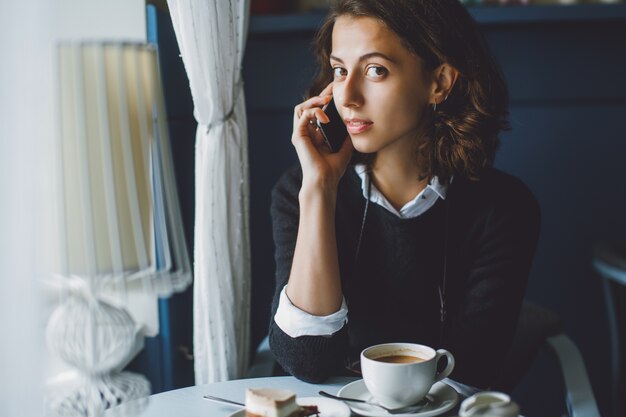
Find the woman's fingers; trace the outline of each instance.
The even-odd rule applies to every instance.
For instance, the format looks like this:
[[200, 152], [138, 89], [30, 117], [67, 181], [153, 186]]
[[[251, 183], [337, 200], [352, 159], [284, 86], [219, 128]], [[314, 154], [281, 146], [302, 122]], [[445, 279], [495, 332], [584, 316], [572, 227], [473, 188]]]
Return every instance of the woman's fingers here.
[[320, 95], [312, 97], [299, 104], [294, 107], [294, 127], [303, 114], [304, 110], [314, 107], [322, 107], [330, 101], [332, 97], [331, 93], [332, 91], [332, 82], [324, 89]]
[[320, 143], [320, 138], [321, 134], [317, 131], [315, 121], [316, 119], [327, 120], [327, 117], [320, 107], [314, 107], [303, 110], [302, 114], [294, 127], [292, 138], [292, 142], [301, 161], [305, 158], [309, 161], [313, 154], [319, 154], [317, 149]]
[[[345, 166], [349, 161], [353, 151], [353, 145], [348, 135], [344, 141], [341, 147], [336, 153], [332, 153], [326, 143], [322, 134], [311, 121], [317, 118], [324, 122], [328, 122], [328, 116], [318, 108], [313, 108], [305, 111], [298, 123], [299, 129], [294, 130], [294, 135], [292, 138], [292, 142], [301, 161], [302, 162], [312, 162], [316, 157], [321, 156], [328, 159], [331, 164], [341, 166]], [[303, 133], [306, 128], [306, 134]]]
[[313, 108], [305, 109], [294, 127], [293, 135], [292, 139], [303, 137], [312, 141], [317, 145], [320, 141], [321, 134], [318, 130], [316, 122], [318, 119], [323, 122], [328, 122], [328, 117], [320, 107], [313, 107]]
[[331, 82], [325, 87], [319, 95], [322, 96], [332, 95], [333, 86], [333, 82]]
[[322, 109], [318, 107], [315, 107], [304, 110], [298, 122], [298, 127], [302, 128], [305, 127], [315, 130], [317, 129], [317, 125], [316, 121], [318, 120], [323, 123], [328, 123], [329, 119]]
[[310, 108], [315, 107], [322, 107], [330, 101], [331, 96], [327, 95], [317, 96], [312, 97], [305, 101], [295, 106], [294, 111], [294, 121], [302, 116], [303, 111]]

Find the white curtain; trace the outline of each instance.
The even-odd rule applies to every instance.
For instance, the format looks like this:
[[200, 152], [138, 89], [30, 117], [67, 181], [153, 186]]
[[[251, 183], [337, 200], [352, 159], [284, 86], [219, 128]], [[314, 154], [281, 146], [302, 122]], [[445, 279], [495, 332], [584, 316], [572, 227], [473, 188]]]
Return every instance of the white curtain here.
[[194, 348], [196, 385], [241, 377], [247, 368], [249, 345], [250, 268], [249, 249], [249, 205], [247, 135], [244, 95], [241, 70], [249, 16], [249, 0], [167, 0], [181, 55], [187, 72], [195, 108], [194, 115], [198, 123], [196, 138], [194, 280]]

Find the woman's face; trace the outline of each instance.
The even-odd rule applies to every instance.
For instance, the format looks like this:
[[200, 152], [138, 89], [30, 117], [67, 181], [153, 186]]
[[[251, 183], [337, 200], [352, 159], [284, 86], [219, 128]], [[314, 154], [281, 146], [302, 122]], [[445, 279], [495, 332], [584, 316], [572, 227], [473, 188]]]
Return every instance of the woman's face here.
[[430, 93], [434, 84], [430, 75], [423, 72], [421, 59], [404, 47], [399, 37], [378, 20], [368, 17], [340, 16], [335, 22], [332, 37], [332, 47], [330, 63], [333, 68], [333, 93], [338, 110], [345, 122], [356, 150], [363, 153], [378, 152], [378, 157], [388, 154], [414, 158], [416, 137], [419, 133], [420, 123], [420, 116], [429, 102]]

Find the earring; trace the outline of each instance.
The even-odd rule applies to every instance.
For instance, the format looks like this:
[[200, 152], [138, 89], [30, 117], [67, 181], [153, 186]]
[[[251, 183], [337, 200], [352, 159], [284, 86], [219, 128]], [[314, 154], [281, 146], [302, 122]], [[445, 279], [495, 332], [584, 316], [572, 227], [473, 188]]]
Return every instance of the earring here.
[[[433, 105], [433, 112], [435, 112], [437, 108], [437, 103], [435, 100], [435, 103]], [[442, 103], [446, 101], [448, 97], [448, 95], [446, 95], [442, 101]]]

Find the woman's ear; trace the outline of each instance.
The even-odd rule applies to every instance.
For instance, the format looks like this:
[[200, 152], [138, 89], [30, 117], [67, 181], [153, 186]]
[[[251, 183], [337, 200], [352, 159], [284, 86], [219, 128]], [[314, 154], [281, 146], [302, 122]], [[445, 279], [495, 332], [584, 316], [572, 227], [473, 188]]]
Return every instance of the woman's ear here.
[[458, 70], [447, 63], [443, 63], [433, 71], [433, 82], [430, 100], [430, 104], [440, 104], [445, 101], [452, 90], [459, 74]]

